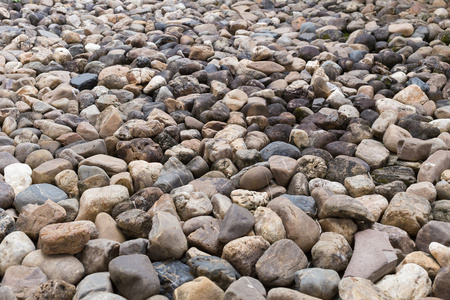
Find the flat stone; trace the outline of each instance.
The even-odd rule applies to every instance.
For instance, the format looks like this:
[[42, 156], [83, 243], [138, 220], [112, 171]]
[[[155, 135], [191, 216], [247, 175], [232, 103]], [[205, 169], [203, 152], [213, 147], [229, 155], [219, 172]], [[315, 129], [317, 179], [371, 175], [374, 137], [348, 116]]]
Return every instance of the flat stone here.
[[238, 300], [252, 299], [257, 300], [262, 300], [266, 299], [266, 291], [263, 285], [257, 280], [251, 277], [243, 276], [236, 281], [231, 284], [225, 292], [223, 300], [229, 300], [233, 299]]
[[366, 230], [355, 233], [355, 246], [353, 255], [343, 277], [357, 277], [371, 280], [372, 282], [376, 282], [385, 275], [394, 271], [397, 263], [397, 257], [394, 248], [390, 245], [388, 233], [378, 232], [374, 230]]

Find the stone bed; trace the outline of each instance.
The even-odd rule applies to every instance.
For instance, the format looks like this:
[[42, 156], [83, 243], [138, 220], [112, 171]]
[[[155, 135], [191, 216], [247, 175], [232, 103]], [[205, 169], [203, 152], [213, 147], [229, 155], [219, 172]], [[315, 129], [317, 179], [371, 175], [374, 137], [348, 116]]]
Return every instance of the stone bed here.
[[117, 300], [297, 300], [372, 300], [450, 299], [450, 3], [445, 0], [396, 1], [388, 0], [242, 0], [157, 1], [153, 0], [15, 0], [0, 2], [0, 299]]

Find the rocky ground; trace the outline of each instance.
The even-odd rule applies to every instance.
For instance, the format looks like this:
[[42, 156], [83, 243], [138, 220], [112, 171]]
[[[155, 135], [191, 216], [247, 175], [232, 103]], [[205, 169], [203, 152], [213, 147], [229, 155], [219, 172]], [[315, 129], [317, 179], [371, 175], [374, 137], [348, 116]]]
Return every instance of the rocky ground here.
[[258, 0], [254, 1], [114, 0], [21, 0], [0, 4], [0, 299], [214, 300], [365, 299], [450, 299], [450, 4], [445, 0], [396, 1], [390, 0]]

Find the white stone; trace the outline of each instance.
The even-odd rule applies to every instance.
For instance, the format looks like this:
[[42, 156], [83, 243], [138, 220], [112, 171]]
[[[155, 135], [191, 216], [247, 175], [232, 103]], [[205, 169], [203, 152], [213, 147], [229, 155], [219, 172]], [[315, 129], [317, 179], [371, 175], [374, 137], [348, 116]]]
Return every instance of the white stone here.
[[6, 236], [3, 240], [0, 245], [0, 275], [4, 276], [6, 270], [10, 267], [16, 265], [20, 265], [24, 257], [29, 253], [35, 250], [34, 244], [28, 236], [24, 233], [20, 231], [15, 231]]
[[226, 94], [222, 101], [229, 109], [233, 111], [237, 111], [243, 107], [247, 102], [248, 98], [246, 93], [240, 90], [232, 90]]
[[394, 275], [387, 275], [376, 284], [389, 299], [402, 300], [418, 300], [430, 294], [432, 290], [432, 283], [428, 275], [427, 271], [418, 265], [412, 263], [404, 265], [402, 269]]
[[100, 49], [101, 47], [100, 45], [92, 43], [89, 43], [85, 45], [85, 49], [86, 51], [91, 53], [96, 51]]
[[434, 126], [440, 129], [441, 133], [446, 132], [450, 132], [450, 119], [436, 119], [438, 120], [434, 120], [430, 122], [429, 123], [429, 124]]
[[446, 246], [436, 242], [432, 242], [429, 246], [429, 250], [430, 252], [437, 261], [441, 267], [450, 267], [450, 247], [446, 247]]
[[158, 75], [158, 76], [153, 77], [143, 91], [145, 94], [149, 94], [161, 87], [167, 84], [166, 80], [161, 76]]
[[399, 84], [404, 84], [406, 83], [408, 79], [406, 74], [400, 71], [397, 72], [391, 75], [390, 76], [396, 80]]
[[5, 182], [9, 184], [13, 188], [16, 195], [28, 187], [32, 184], [32, 177], [31, 179], [32, 169], [26, 164], [16, 163], [7, 166], [4, 170], [4, 174]]
[[315, 188], [322, 187], [327, 187], [331, 189], [335, 194], [342, 194], [346, 195], [348, 193], [345, 187], [341, 183], [327, 180], [325, 179], [319, 178], [315, 178], [309, 181], [309, 189], [311, 194]]
[[72, 56], [70, 52], [66, 48], [60, 47], [61, 48], [56, 48], [54, 51], [53, 56], [56, 62], [60, 63], [61, 64], [67, 61], [68, 61], [72, 60]]
[[339, 107], [338, 112], [344, 115], [348, 118], [358, 118], [359, 116], [359, 112], [354, 106], [346, 104]]

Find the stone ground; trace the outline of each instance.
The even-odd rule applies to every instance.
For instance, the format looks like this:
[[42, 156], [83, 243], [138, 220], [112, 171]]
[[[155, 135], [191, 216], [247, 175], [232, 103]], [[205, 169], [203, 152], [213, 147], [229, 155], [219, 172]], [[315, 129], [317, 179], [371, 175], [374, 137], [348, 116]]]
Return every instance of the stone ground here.
[[168, 0], [20, 0], [0, 2], [0, 299], [214, 300], [363, 299], [450, 299], [450, 2], [443, 0], [295, 0], [202, 0], [198, 1]]

